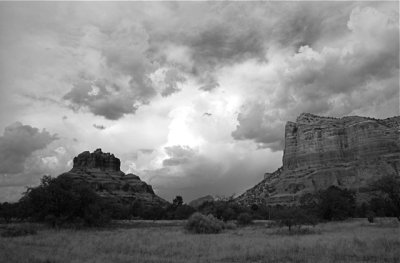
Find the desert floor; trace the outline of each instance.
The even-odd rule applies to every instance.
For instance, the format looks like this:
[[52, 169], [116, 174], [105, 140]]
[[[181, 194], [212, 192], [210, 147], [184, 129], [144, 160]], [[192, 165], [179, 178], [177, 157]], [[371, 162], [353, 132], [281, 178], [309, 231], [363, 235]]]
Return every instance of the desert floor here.
[[373, 224], [368, 223], [366, 219], [354, 219], [347, 221], [320, 224], [314, 227], [306, 228], [296, 234], [289, 234], [286, 228], [272, 227], [265, 221], [257, 221], [253, 225], [232, 230], [227, 230], [219, 234], [190, 234], [184, 229], [182, 221], [164, 221], [156, 222], [150, 221], [120, 222], [111, 228], [79, 230], [64, 229], [58, 230], [41, 227], [36, 235], [17, 237], [0, 237], [0, 262], [175, 262], [308, 262], [400, 262], [400, 225], [395, 219], [387, 218], [380, 218]]

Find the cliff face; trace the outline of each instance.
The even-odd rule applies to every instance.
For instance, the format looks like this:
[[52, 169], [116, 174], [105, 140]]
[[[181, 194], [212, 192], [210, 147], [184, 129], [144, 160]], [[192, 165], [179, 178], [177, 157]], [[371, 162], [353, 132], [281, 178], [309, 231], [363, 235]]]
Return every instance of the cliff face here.
[[163, 206], [169, 203], [155, 194], [151, 186], [140, 180], [139, 176], [132, 174], [126, 174], [120, 171], [120, 160], [110, 153], [104, 153], [99, 149], [98, 149], [92, 153], [88, 151], [83, 152], [73, 159], [73, 168], [68, 172], [61, 175], [80, 181], [86, 182], [102, 197], [123, 203], [131, 203], [135, 201], [139, 201], [146, 206]]
[[245, 204], [259, 203], [276, 204], [291, 204], [297, 201], [299, 197], [305, 193], [327, 188], [332, 185], [356, 190], [362, 196], [367, 185], [381, 176], [390, 174], [399, 175], [400, 169], [400, 116], [381, 120], [355, 116], [339, 118], [320, 117], [311, 114], [303, 113], [297, 118], [296, 122], [287, 122], [285, 129], [285, 146], [283, 158], [283, 166], [273, 173], [267, 173], [263, 181], [237, 198], [238, 202]]

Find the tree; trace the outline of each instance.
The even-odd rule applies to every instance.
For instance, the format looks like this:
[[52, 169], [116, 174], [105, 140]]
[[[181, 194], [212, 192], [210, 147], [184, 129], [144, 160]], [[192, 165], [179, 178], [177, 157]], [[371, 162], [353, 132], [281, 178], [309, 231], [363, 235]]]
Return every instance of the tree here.
[[194, 213], [197, 211], [192, 207], [188, 205], [184, 204], [176, 208], [176, 209], [174, 212], [173, 220], [174, 219], [179, 219], [177, 220], [187, 219]]
[[313, 214], [311, 214], [307, 213], [307, 211], [298, 207], [287, 207], [281, 209], [277, 211], [275, 217], [276, 217], [279, 224], [279, 225], [283, 226], [287, 226], [289, 231], [291, 231], [293, 226], [312, 225], [316, 225], [317, 221]]
[[354, 215], [355, 209], [355, 192], [345, 189], [341, 189], [335, 186], [332, 186], [327, 189], [318, 192], [317, 197], [317, 202], [318, 212], [321, 218], [328, 220], [343, 220]]
[[36, 187], [30, 188], [25, 192], [19, 203], [29, 208], [29, 217], [34, 220], [39, 221], [44, 221], [49, 223], [53, 226], [58, 226], [68, 224], [83, 224], [87, 226], [98, 226], [105, 223], [109, 220], [107, 205], [105, 201], [95, 193], [91, 187], [84, 182], [77, 182], [67, 177], [62, 176], [55, 178], [48, 176], [44, 176], [41, 181], [40, 185]]
[[400, 177], [398, 176], [392, 175], [388, 175], [383, 177], [382, 177], [370, 185], [371, 190], [374, 191], [379, 194], [379, 197], [383, 198], [388, 204], [388, 206], [392, 207], [393, 213], [398, 219], [400, 222]]
[[246, 226], [244, 225], [249, 225], [253, 223], [253, 219], [251, 215], [248, 213], [242, 213], [238, 215], [237, 220], [238, 224], [241, 225]]
[[173, 204], [171, 204], [175, 207], [181, 206], [183, 204], [183, 200], [182, 196], [175, 196], [177, 197], [173, 200]]
[[15, 215], [15, 204], [7, 203], [9, 202], [5, 202], [1, 204], [0, 205], [0, 215], [4, 220], [6, 223], [10, 223], [12, 219]]
[[166, 213], [165, 217], [168, 219], [178, 219], [176, 220], [188, 219], [196, 210], [192, 207], [186, 204], [183, 204], [183, 198], [180, 196], [176, 196], [176, 198], [174, 199], [172, 204], [166, 209]]
[[224, 199], [226, 200], [209, 201], [204, 203], [200, 206], [199, 206], [198, 210], [204, 214], [211, 214], [215, 217], [223, 221], [236, 220], [239, 214], [242, 213], [246, 212], [251, 214], [252, 211], [248, 208], [240, 205], [238, 203], [231, 199]]

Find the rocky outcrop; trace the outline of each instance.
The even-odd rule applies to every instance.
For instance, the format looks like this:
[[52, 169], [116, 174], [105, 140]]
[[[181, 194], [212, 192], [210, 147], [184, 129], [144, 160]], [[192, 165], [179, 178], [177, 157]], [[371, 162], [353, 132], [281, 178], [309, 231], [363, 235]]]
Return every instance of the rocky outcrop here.
[[108, 153], [103, 153], [101, 149], [98, 149], [92, 153], [88, 151], [83, 152], [73, 159], [73, 169], [77, 170], [78, 169], [99, 169], [103, 171], [113, 171], [117, 172], [120, 171], [120, 160], [112, 154]]
[[140, 202], [143, 206], [165, 206], [169, 203], [155, 194], [151, 186], [140, 180], [139, 176], [132, 174], [126, 174], [120, 171], [120, 160], [110, 153], [103, 153], [101, 149], [98, 149], [92, 153], [86, 151], [80, 154], [73, 159], [73, 168], [68, 172], [61, 175], [71, 178], [74, 180], [81, 181], [88, 183], [101, 197], [122, 203], [132, 203], [136, 201]]
[[273, 173], [266, 173], [264, 180], [235, 199], [241, 204], [264, 203], [271, 205], [296, 203], [301, 195], [317, 191], [333, 185], [344, 188], [356, 190], [360, 199], [366, 195], [365, 191], [368, 184], [382, 176], [391, 174], [399, 176], [400, 168], [400, 116], [384, 119], [377, 119], [354, 116], [339, 118], [322, 117], [306, 113], [302, 113], [295, 122], [287, 122], [285, 129], [285, 146], [283, 158], [283, 166]]

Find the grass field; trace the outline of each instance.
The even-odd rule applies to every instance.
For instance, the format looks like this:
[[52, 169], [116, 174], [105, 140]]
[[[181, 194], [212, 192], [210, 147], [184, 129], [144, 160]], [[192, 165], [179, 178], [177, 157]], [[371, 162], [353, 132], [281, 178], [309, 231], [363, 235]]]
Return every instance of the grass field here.
[[344, 222], [320, 224], [306, 234], [298, 235], [289, 235], [286, 230], [275, 227], [267, 228], [264, 222], [258, 222], [252, 226], [226, 231], [220, 234], [202, 235], [190, 234], [185, 231], [182, 226], [184, 222], [127, 222], [121, 223], [111, 228], [98, 230], [56, 230], [44, 228], [40, 229], [37, 235], [18, 237], [0, 237], [0, 262], [394, 262], [400, 262], [400, 226], [394, 219], [378, 219], [376, 224], [370, 224], [364, 219], [358, 219]]

